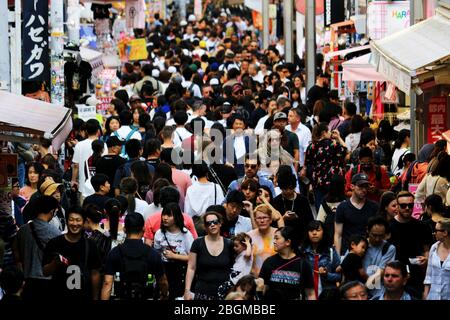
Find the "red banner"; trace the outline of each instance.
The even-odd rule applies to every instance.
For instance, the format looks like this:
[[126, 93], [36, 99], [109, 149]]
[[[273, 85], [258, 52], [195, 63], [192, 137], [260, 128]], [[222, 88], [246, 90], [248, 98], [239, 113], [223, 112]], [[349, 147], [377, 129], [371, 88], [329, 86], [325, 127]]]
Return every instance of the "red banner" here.
[[442, 134], [447, 130], [447, 114], [446, 110], [447, 102], [447, 98], [444, 96], [435, 97], [431, 98], [429, 103], [428, 110], [428, 121], [427, 125], [428, 137], [428, 143], [434, 143], [442, 138]]

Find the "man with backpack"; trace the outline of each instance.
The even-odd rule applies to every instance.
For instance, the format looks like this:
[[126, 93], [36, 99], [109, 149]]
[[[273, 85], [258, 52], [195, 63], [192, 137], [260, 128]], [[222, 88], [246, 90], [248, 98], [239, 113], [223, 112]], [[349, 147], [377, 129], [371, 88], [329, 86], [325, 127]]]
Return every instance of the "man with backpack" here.
[[15, 258], [19, 268], [24, 273], [25, 283], [22, 298], [26, 301], [45, 298], [50, 286], [50, 278], [43, 275], [42, 266], [42, 261], [44, 249], [49, 240], [62, 234], [55, 226], [50, 223], [54, 216], [56, 211], [60, 207], [58, 202], [54, 197], [42, 195], [29, 203], [34, 213], [34, 218], [30, 222], [25, 224], [19, 229], [14, 245], [14, 250]]
[[142, 241], [144, 230], [144, 220], [141, 214], [131, 213], [125, 216], [125, 230], [127, 237], [124, 243], [112, 249], [107, 257], [105, 269], [105, 276], [101, 296], [101, 300], [109, 300], [111, 296], [114, 280], [114, 276], [118, 277], [113, 289], [120, 300], [146, 300], [155, 296], [154, 292], [153, 277], [156, 278], [159, 289], [159, 299], [166, 299], [168, 296], [168, 283], [164, 271], [162, 260], [160, 254], [151, 247], [146, 245]]
[[367, 198], [376, 202], [380, 201], [381, 196], [384, 192], [389, 190], [391, 185], [388, 174], [385, 168], [374, 164], [374, 160], [372, 151], [369, 147], [361, 148], [359, 155], [359, 164], [348, 171], [345, 176], [346, 182], [346, 186], [345, 188], [347, 197], [351, 197], [352, 193], [351, 185], [352, 177], [356, 174], [360, 173], [364, 173], [368, 176], [370, 185], [368, 189]]

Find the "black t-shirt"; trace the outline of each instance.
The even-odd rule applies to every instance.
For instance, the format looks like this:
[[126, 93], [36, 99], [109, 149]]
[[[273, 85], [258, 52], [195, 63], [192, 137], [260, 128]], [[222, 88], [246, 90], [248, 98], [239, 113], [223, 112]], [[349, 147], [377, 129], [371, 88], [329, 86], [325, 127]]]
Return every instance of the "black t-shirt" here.
[[[110, 185], [112, 186], [113, 185], [115, 174], [117, 169], [127, 161], [123, 158], [117, 155], [106, 155], [102, 157], [97, 161], [97, 168], [96, 173], [102, 173], [108, 176]], [[111, 189], [109, 195], [110, 196], [114, 197], [114, 188], [111, 187]]]
[[275, 209], [279, 211], [283, 216], [286, 211], [294, 211], [297, 215], [299, 219], [291, 220], [285, 220], [285, 225], [290, 226], [295, 228], [300, 239], [302, 239], [305, 234], [308, 223], [314, 219], [308, 200], [303, 195], [297, 194], [294, 201], [285, 199], [281, 194], [273, 199], [273, 205]]
[[277, 301], [286, 300], [298, 300], [301, 294], [305, 299], [305, 289], [313, 289], [314, 285], [311, 268], [307, 262], [300, 257], [296, 256], [288, 260], [282, 258], [277, 254], [270, 257], [265, 260], [260, 271], [259, 277], [264, 279], [264, 284], [268, 286], [268, 289], [265, 294], [264, 300], [273, 300]]
[[366, 235], [368, 219], [373, 216], [375, 216], [378, 210], [378, 205], [375, 201], [367, 200], [361, 209], [357, 209], [351, 202], [350, 200], [345, 200], [337, 207], [336, 214], [336, 218], [335, 222], [344, 224], [343, 225], [341, 252], [339, 253], [344, 254], [349, 248], [349, 238], [353, 235]]
[[344, 259], [341, 264], [342, 270], [342, 272], [345, 278], [345, 282], [357, 280], [363, 283], [365, 282], [363, 278], [360, 276], [359, 269], [363, 268], [362, 262], [362, 258], [356, 254], [354, 253], [348, 253]]
[[[145, 244], [140, 240], [134, 239], [126, 239], [122, 245], [122, 250], [129, 256], [134, 257], [138, 257], [144, 254], [147, 260], [148, 264], [148, 274], [151, 274], [158, 278], [164, 274], [164, 269], [160, 254], [156, 250], [149, 246]], [[123, 271], [122, 268], [122, 260], [120, 249], [119, 247], [116, 247], [111, 250], [106, 259], [105, 274], [110, 275], [115, 275], [115, 273]]]
[[391, 236], [389, 240], [396, 248], [396, 258], [404, 263], [409, 263], [409, 258], [413, 258], [424, 254], [424, 246], [426, 245], [430, 246], [432, 243], [432, 234], [430, 229], [421, 221], [413, 219], [407, 223], [401, 223], [394, 219], [390, 222]]
[[266, 115], [267, 115], [267, 112], [261, 108], [257, 108], [251, 112], [249, 127], [251, 128], [255, 128], [259, 120]]
[[64, 64], [64, 71], [66, 82], [66, 86], [68, 94], [72, 98], [76, 100], [84, 93], [87, 91], [87, 86], [92, 74], [92, 66], [88, 62], [82, 61], [78, 64], [75, 62], [69, 61]]
[[[43, 260], [43, 266], [52, 262], [55, 256], [61, 255], [68, 260], [69, 266], [60, 266], [52, 276], [52, 291], [54, 294], [54, 298], [59, 300], [64, 299], [88, 300], [92, 299], [91, 290], [90, 272], [93, 270], [100, 270], [101, 266], [101, 262], [98, 250], [96, 244], [91, 240], [82, 237], [77, 243], [68, 242], [63, 234], [49, 241], [44, 251]], [[76, 271], [72, 266], [78, 266], [82, 274], [79, 290], [76, 285]], [[68, 288], [68, 283], [73, 284], [75, 287]], [[88, 249], [86, 252], [86, 245], [88, 245]]]
[[[219, 164], [215, 163], [209, 166], [212, 168], [215, 173], [223, 186], [225, 189], [224, 194], [226, 193], [229, 186], [233, 181], [238, 179], [238, 177], [235, 170], [231, 167], [223, 164]], [[216, 183], [220, 185], [219, 181], [210, 173], [208, 174], [209, 181]]]
[[299, 150], [299, 142], [297, 134], [293, 133], [289, 131], [285, 130], [283, 134], [285, 136], [287, 136], [287, 142], [284, 146], [283, 143], [284, 138], [283, 140], [282, 138], [282, 146], [293, 158], [294, 156], [294, 150]]
[[98, 194], [94, 194], [85, 198], [83, 205], [84, 206], [88, 204], [93, 204], [97, 206], [99, 210], [104, 210], [105, 206], [105, 204], [111, 197], [103, 195]]
[[223, 283], [228, 280], [231, 268], [234, 262], [233, 256], [234, 254], [233, 247], [233, 243], [230, 239], [223, 238], [224, 243], [224, 247], [221, 253], [217, 256], [212, 256], [208, 251], [204, 237], [195, 239], [191, 247], [191, 252], [196, 253], [197, 255], [195, 278], [196, 282], [193, 292], [210, 296], [216, 296], [218, 292], [218, 287]]

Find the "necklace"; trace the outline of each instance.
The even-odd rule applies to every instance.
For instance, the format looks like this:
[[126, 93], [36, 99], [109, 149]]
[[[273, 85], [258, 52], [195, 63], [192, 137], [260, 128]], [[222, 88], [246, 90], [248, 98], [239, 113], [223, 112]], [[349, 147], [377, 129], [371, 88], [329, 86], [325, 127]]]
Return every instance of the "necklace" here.
[[291, 201], [292, 201], [291, 210], [289, 210], [293, 212], [296, 196], [296, 194], [294, 194], [294, 198], [291, 200], [284, 198], [286, 197], [282, 197], [283, 199], [283, 203], [285, 210], [285, 211], [289, 211], [285, 209], [287, 209], [286, 200]]

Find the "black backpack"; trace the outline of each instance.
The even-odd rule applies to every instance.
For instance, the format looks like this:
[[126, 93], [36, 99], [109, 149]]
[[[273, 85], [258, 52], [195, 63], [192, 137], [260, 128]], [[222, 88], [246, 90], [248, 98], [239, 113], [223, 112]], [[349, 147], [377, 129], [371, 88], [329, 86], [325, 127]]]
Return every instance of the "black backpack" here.
[[118, 295], [122, 300], [146, 300], [151, 297], [153, 292], [152, 287], [148, 282], [149, 277], [148, 270], [148, 262], [146, 258], [147, 255], [144, 249], [140, 255], [131, 255], [127, 254], [123, 244], [118, 246], [121, 258], [121, 268]]

